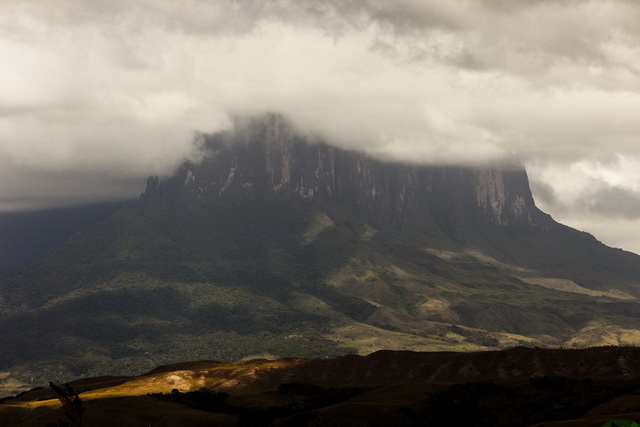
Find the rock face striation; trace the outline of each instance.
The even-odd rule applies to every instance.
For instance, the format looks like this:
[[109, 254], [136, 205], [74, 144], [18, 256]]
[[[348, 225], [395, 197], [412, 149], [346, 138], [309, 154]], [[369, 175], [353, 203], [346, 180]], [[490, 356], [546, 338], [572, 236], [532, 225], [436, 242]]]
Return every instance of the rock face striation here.
[[427, 228], [435, 226], [450, 231], [486, 225], [519, 226], [548, 229], [554, 224], [553, 220], [536, 207], [529, 186], [525, 170], [444, 166], [422, 166], [380, 161], [360, 152], [344, 150], [297, 135], [288, 122], [280, 116], [271, 114], [261, 119], [244, 122], [236, 127], [235, 132], [204, 137], [205, 157], [200, 164], [185, 164], [173, 178], [161, 183], [157, 177], [150, 177], [141, 200], [148, 204], [170, 203], [205, 204], [216, 199], [252, 200], [259, 199], [288, 200], [294, 199], [328, 203], [337, 202], [364, 213], [378, 224], [411, 224]]

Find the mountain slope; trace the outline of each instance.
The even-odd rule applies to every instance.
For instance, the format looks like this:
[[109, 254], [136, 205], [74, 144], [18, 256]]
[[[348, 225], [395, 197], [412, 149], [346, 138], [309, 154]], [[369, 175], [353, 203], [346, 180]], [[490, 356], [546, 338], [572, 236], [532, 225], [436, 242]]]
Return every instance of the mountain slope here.
[[125, 205], [135, 206], [136, 200], [99, 203], [63, 208], [59, 208], [22, 212], [0, 212], [0, 271], [5, 270], [34, 261], [46, 255], [49, 250], [60, 245], [70, 237], [82, 229], [103, 220]]
[[280, 117], [274, 115], [240, 124], [234, 132], [203, 136], [205, 158], [199, 164], [186, 164], [166, 181], [151, 177], [137, 207], [122, 209], [105, 221], [79, 233], [39, 262], [0, 276], [0, 365], [7, 388], [82, 375], [127, 374], [183, 359], [234, 360], [256, 354], [316, 357], [352, 353], [366, 354], [380, 349], [469, 350], [506, 347], [521, 344], [541, 346], [580, 346], [640, 343], [640, 286], [640, 256], [604, 246], [590, 235], [562, 226], [535, 207], [524, 171], [392, 164], [302, 138]]

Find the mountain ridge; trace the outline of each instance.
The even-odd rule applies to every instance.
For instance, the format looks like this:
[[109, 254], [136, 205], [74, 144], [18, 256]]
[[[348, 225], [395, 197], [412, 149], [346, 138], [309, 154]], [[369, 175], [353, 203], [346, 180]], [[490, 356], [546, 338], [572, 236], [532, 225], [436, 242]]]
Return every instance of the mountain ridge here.
[[[574, 419], [574, 425], [599, 426], [616, 415], [625, 414], [624, 419], [637, 416], [638, 395], [634, 392], [640, 381], [640, 348], [603, 347], [584, 349], [547, 349], [519, 347], [501, 351], [460, 353], [444, 352], [379, 351], [365, 356], [348, 355], [329, 359], [252, 359], [232, 363], [206, 360], [160, 366], [144, 374], [128, 377], [87, 378], [69, 382], [70, 389], [80, 397], [86, 409], [83, 422], [93, 425], [112, 425], [114, 420], [123, 425], [161, 424], [166, 425], [184, 425], [187, 419], [213, 425], [241, 425], [251, 420], [260, 425], [275, 425], [302, 419], [320, 425], [335, 422], [363, 425], [409, 425], [471, 422], [475, 425], [496, 425], [513, 426]], [[0, 402], [0, 422], [15, 425], [52, 422], [63, 417], [55, 390], [41, 387]], [[369, 415], [378, 414], [373, 421]]]

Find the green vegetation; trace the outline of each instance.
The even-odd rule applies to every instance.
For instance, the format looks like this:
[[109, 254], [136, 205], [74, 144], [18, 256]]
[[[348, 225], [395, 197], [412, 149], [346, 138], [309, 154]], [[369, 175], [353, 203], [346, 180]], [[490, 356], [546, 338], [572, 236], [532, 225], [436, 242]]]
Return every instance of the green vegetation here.
[[[578, 243], [567, 243], [551, 234], [509, 231], [489, 227], [466, 234], [475, 246], [448, 238], [444, 232], [427, 232], [415, 226], [376, 226], [370, 218], [335, 206], [295, 201], [256, 200], [243, 202], [224, 200], [198, 206], [177, 206], [125, 208], [103, 222], [81, 232], [39, 262], [0, 277], [0, 369], [11, 373], [1, 379], [7, 384], [24, 383], [26, 388], [49, 380], [62, 381], [78, 375], [128, 375], [184, 359], [236, 360], [253, 355], [325, 357], [356, 352], [364, 354], [381, 349], [492, 349], [523, 344], [544, 346], [622, 344], [640, 344], [640, 304], [632, 297], [599, 296], [559, 291], [526, 282], [523, 278], [554, 277], [575, 281], [578, 286], [604, 287], [598, 278], [614, 277], [621, 290], [628, 291], [630, 268], [611, 275], [591, 258], [599, 253], [615, 265], [615, 254], [578, 233]], [[572, 259], [578, 264], [563, 268], [559, 251], [577, 250], [582, 243], [588, 249]], [[571, 236], [577, 232], [562, 228], [560, 232]]]

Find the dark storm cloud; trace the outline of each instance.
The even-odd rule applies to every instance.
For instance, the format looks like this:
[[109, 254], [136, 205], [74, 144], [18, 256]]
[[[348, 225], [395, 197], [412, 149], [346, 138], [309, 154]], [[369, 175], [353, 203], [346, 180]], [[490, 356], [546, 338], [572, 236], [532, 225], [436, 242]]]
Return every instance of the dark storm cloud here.
[[539, 204], [541, 203], [547, 206], [553, 206], [557, 209], [559, 209], [561, 204], [552, 185], [546, 182], [533, 179], [530, 179], [530, 184], [531, 188], [535, 195], [535, 201]]
[[570, 215], [578, 211], [584, 216], [591, 215], [595, 217], [599, 216], [611, 219], [636, 220], [640, 219], [640, 192], [631, 189], [608, 185], [601, 183], [598, 188], [593, 189], [589, 192], [578, 194], [572, 198], [564, 198], [559, 196], [551, 185], [545, 182], [537, 181], [532, 181], [531, 185], [537, 203], [557, 213], [564, 215]]
[[593, 195], [592, 199], [587, 201], [587, 206], [593, 211], [609, 217], [629, 219], [640, 219], [640, 192], [618, 187], [610, 187], [601, 190]]

